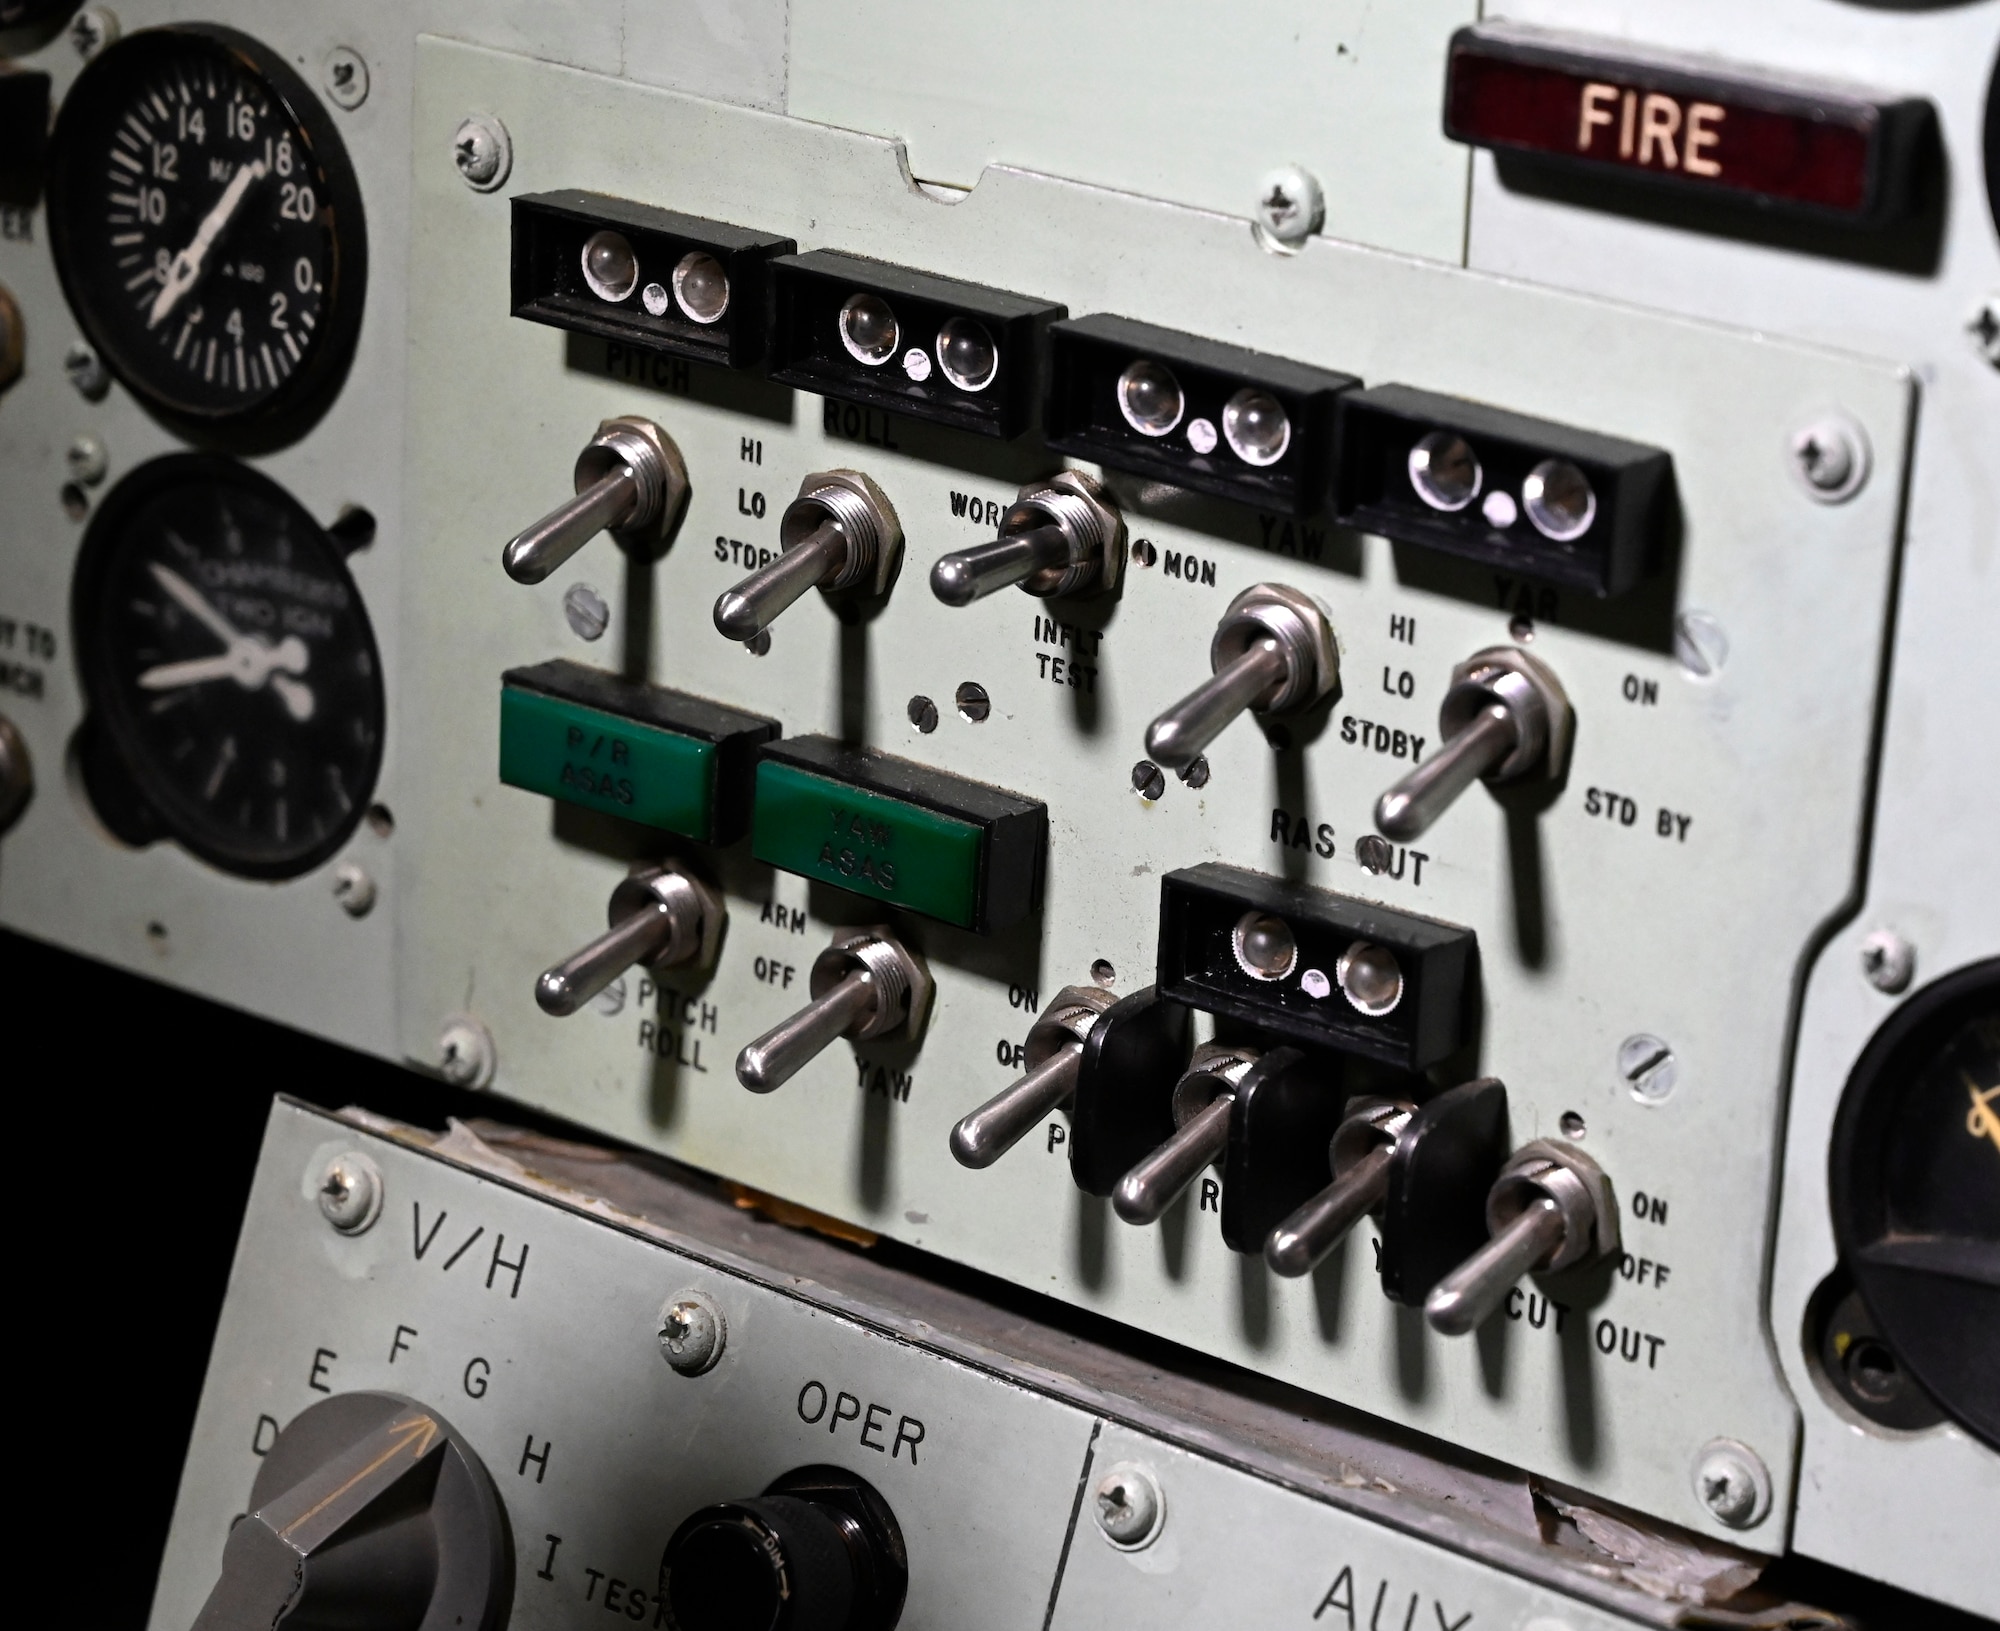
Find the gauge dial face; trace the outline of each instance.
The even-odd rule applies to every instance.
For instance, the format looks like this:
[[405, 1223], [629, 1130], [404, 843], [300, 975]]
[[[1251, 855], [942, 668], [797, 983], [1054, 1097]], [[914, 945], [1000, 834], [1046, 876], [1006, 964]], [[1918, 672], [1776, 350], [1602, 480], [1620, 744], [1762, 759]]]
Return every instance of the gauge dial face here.
[[164, 416], [210, 427], [271, 422], [316, 406], [339, 377], [357, 330], [364, 252], [359, 202], [350, 168], [325, 112], [287, 67], [247, 37], [203, 25], [150, 29], [122, 40], [93, 60], [64, 99], [51, 153], [48, 208], [52, 246], [66, 293], [82, 327], [118, 378]]
[[86, 536], [73, 593], [76, 646], [91, 707], [140, 795], [168, 833], [195, 854], [229, 871], [260, 878], [293, 876], [323, 862], [347, 840], [368, 804], [379, 768], [385, 727], [379, 655], [361, 598], [335, 543], [289, 494], [255, 471], [215, 455], [175, 455], [140, 467], [102, 503]]

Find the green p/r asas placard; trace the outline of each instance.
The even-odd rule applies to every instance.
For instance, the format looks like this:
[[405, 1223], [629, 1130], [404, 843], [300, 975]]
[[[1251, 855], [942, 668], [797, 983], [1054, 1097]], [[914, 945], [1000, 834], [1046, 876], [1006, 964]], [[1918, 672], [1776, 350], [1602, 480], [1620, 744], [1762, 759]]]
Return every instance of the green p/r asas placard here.
[[1038, 803], [872, 751], [845, 747], [822, 738], [796, 738], [766, 747], [757, 770], [752, 852], [770, 865], [960, 927], [986, 932], [1019, 920], [1037, 909], [1047, 811]]
[[777, 734], [775, 723], [696, 698], [632, 682], [570, 662], [554, 662], [505, 674], [501, 702], [500, 779], [505, 783], [649, 826], [708, 842], [729, 842], [740, 835], [746, 821], [754, 749]]

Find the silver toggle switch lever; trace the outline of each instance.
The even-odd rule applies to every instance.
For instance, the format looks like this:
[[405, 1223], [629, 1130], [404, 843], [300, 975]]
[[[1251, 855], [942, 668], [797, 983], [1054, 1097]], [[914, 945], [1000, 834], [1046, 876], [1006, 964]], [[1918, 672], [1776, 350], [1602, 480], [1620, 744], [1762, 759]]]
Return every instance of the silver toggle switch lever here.
[[725, 914], [720, 894], [670, 862], [636, 871], [617, 886], [610, 899], [608, 931], [538, 976], [535, 999], [545, 1012], [558, 1018], [574, 1014], [634, 964], [651, 968], [700, 967], [713, 963]]
[[1565, 1142], [1545, 1140], [1527, 1144], [1510, 1157], [1489, 1193], [1485, 1209], [1490, 1241], [1433, 1287], [1424, 1305], [1429, 1324], [1443, 1335], [1463, 1335], [1473, 1330], [1497, 1309], [1524, 1273], [1553, 1271], [1611, 1256], [1619, 1249], [1618, 1213], [1609, 1180], [1593, 1160]]
[[791, 1078], [839, 1036], [863, 1042], [898, 1036], [913, 1037], [921, 1031], [935, 987], [925, 964], [883, 928], [851, 932], [835, 940], [815, 961], [809, 977], [810, 1004], [741, 1050], [735, 1066], [740, 1083], [753, 1092], [770, 1092]]
[[952, 1154], [961, 1165], [978, 1170], [991, 1165], [1038, 1123], [1070, 1098], [1076, 1087], [1085, 1042], [1099, 1018], [1116, 1000], [1111, 992], [1096, 986], [1069, 986], [1060, 991], [1031, 1028], [1025, 1043], [1026, 1074], [956, 1124], [949, 1139]]
[[1497, 785], [1537, 776], [1552, 780], [1564, 773], [1573, 729], [1573, 714], [1564, 690], [1546, 665], [1513, 647], [1484, 649], [1456, 667], [1439, 714], [1440, 748], [1379, 798], [1374, 819], [1379, 832], [1398, 841], [1410, 841], [1426, 831], [1476, 778]]
[[1334, 1181], [1281, 1222], [1267, 1239], [1263, 1255], [1272, 1271], [1287, 1278], [1308, 1275], [1332, 1251], [1364, 1214], [1378, 1212], [1388, 1192], [1390, 1164], [1397, 1144], [1416, 1109], [1408, 1102], [1369, 1098], [1352, 1104], [1330, 1143], [1329, 1162]]
[[765, 630], [780, 614], [815, 587], [827, 596], [852, 595], [865, 598], [887, 594], [900, 571], [904, 537], [893, 508], [876, 483], [856, 471], [838, 470], [808, 475], [780, 520], [780, 555], [718, 598], [713, 615], [715, 626], [726, 638], [746, 642]]
[[671, 537], [685, 509], [690, 486], [680, 450], [658, 425], [640, 417], [626, 416], [605, 420], [578, 457], [573, 472], [575, 496], [511, 540], [503, 551], [503, 565], [511, 579], [527, 585], [543, 581], [601, 531], [609, 530], [622, 547], [648, 557], [657, 555]]
[[1249, 709], [1261, 714], [1290, 714], [1312, 706], [1335, 688], [1339, 675], [1338, 649], [1330, 617], [1316, 600], [1288, 586], [1266, 583], [1244, 590], [1227, 608], [1210, 646], [1211, 678], [1152, 722], [1145, 737], [1149, 757], [1170, 769], [1186, 769], [1238, 715]]
[[1000, 521], [996, 539], [941, 557], [933, 567], [930, 580], [934, 595], [947, 605], [961, 607], [1014, 583], [1039, 599], [1113, 592], [1119, 586], [1125, 554], [1125, 529], [1121, 514], [1097, 481], [1082, 472], [1066, 470], [1049, 480], [1025, 485]]
[[1206, 1043], [1195, 1048], [1188, 1068], [1174, 1088], [1171, 1105], [1177, 1132], [1140, 1161], [1119, 1182], [1113, 1194], [1113, 1209], [1127, 1222], [1141, 1226], [1158, 1220], [1204, 1169], [1221, 1156], [1227, 1145], [1230, 1116], [1238, 1085], [1260, 1056], [1258, 1049]]

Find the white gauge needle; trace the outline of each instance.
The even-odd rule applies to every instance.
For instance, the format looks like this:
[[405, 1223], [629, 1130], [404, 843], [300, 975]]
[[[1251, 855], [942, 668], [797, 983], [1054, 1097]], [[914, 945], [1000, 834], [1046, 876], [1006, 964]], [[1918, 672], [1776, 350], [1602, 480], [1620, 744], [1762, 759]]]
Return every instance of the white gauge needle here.
[[136, 682], [144, 689], [165, 690], [227, 678], [252, 691], [268, 684], [287, 711], [299, 723], [310, 719], [316, 707], [312, 689], [293, 677], [307, 672], [310, 650], [296, 634], [274, 644], [261, 635], [241, 633], [181, 575], [159, 563], [148, 563], [150, 571], [169, 595], [224, 643], [226, 650], [213, 656], [157, 665], [139, 674]]
[[157, 327], [199, 282], [211, 249], [237, 213], [252, 184], [267, 174], [266, 164], [262, 159], [241, 165], [200, 224], [191, 242], [173, 256], [148, 315], [148, 328]]
[[243, 638], [237, 629], [211, 605], [193, 585], [172, 569], [156, 562], [148, 562], [149, 570], [165, 591], [178, 603], [227, 645], [233, 645]]

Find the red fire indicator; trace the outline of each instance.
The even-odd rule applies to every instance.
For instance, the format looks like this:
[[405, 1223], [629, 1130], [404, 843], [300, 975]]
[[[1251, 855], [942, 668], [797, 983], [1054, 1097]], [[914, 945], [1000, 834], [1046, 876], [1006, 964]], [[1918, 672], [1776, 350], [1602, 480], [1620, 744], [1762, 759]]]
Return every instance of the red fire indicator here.
[[1456, 140], [1588, 173], [1746, 199], [1871, 225], [1901, 214], [1908, 203], [1913, 156], [1932, 115], [1928, 104], [1787, 80], [1767, 80], [1693, 59], [1606, 52], [1590, 41], [1499, 24], [1458, 30], [1450, 47], [1444, 133]]

